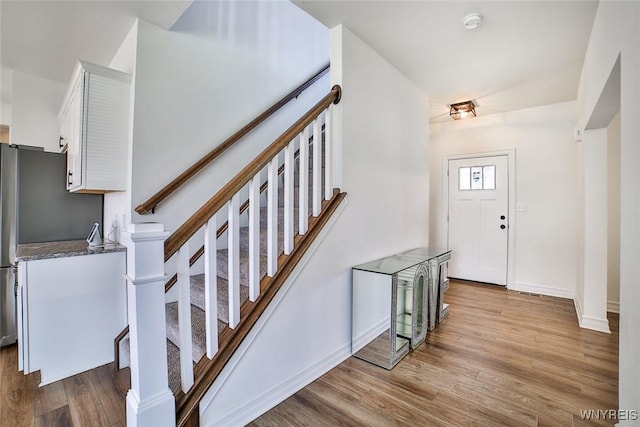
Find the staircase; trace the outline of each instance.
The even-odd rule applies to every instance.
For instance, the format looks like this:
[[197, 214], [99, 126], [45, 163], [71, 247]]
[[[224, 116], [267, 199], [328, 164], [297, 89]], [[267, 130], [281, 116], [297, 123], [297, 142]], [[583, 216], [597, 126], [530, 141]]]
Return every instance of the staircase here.
[[[201, 274], [190, 275], [191, 314], [192, 324], [192, 359], [195, 365], [206, 354], [205, 275]], [[178, 303], [174, 301], [166, 304], [167, 334], [167, 347], [169, 374], [169, 385], [174, 394], [178, 394], [181, 386], [180, 375], [179, 325], [178, 318]], [[218, 249], [217, 254], [217, 302], [218, 334], [228, 327], [229, 319], [228, 303], [229, 298], [228, 279], [228, 249]], [[240, 227], [240, 305], [249, 299], [249, 262], [248, 258], [249, 244], [249, 226]], [[261, 207], [260, 222], [260, 278], [266, 277], [267, 269], [267, 207]], [[284, 193], [279, 190], [278, 207], [278, 252], [281, 255], [284, 251]], [[298, 160], [296, 160], [294, 213], [297, 218], [299, 214], [299, 175]], [[127, 366], [129, 357], [129, 341], [127, 337], [122, 343], [122, 349], [120, 357], [122, 361], [121, 366]], [[299, 222], [294, 222], [294, 233], [298, 234]], [[227, 236], [223, 234], [218, 240], [226, 241]], [[312, 164], [313, 154], [311, 149], [309, 156]], [[324, 167], [322, 167], [322, 181], [324, 184]], [[310, 207], [307, 215], [312, 218], [312, 212]], [[309, 181], [314, 176], [310, 170]], [[282, 181], [280, 180], [278, 188], [282, 189]], [[309, 190], [309, 197], [313, 196]], [[313, 138], [308, 142], [312, 143]]]
[[[167, 289], [177, 283], [178, 302], [165, 303], [168, 384], [175, 397], [176, 425], [198, 425], [199, 402], [232, 356], [344, 198], [346, 194], [333, 187], [332, 175], [333, 151], [331, 137], [331, 105], [340, 101], [340, 87], [334, 87], [332, 91], [235, 177], [164, 242], [164, 261], [177, 257], [177, 274], [167, 282]], [[138, 340], [132, 355], [132, 372], [140, 366], [139, 348], [143, 333], [132, 325], [132, 340]], [[192, 255], [188, 242], [195, 233], [204, 228], [204, 246]], [[205, 257], [205, 274], [191, 275], [190, 268], [201, 255]], [[124, 339], [120, 345], [116, 342], [116, 352], [126, 360], [129, 352], [129, 339]], [[221, 214], [226, 214], [227, 221], [219, 227], [215, 220]], [[132, 392], [137, 386], [139, 381], [132, 381]], [[132, 266], [132, 272], [142, 270], [137, 266]], [[241, 196], [247, 199], [240, 205]], [[132, 284], [136, 279], [130, 274]]]

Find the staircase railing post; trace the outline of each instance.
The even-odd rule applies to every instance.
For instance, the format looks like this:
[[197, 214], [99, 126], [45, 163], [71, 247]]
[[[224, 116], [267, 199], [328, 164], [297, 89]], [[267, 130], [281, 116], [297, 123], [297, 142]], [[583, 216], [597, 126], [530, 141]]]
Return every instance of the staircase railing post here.
[[162, 224], [154, 223], [130, 224], [124, 236], [127, 246], [128, 317], [130, 328], [130, 353], [131, 385], [126, 400], [127, 427], [165, 426], [170, 427], [175, 426], [175, 399], [168, 384], [165, 302], [164, 241], [169, 235]]

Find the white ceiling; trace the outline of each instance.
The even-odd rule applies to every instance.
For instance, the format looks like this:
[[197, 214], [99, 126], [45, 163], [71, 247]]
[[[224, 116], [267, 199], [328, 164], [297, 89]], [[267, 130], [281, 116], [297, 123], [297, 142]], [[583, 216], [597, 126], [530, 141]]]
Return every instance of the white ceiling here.
[[[296, 4], [331, 29], [342, 23], [373, 48], [424, 91], [431, 101], [431, 121], [451, 120], [448, 116], [448, 104], [471, 99], [476, 101], [478, 115], [512, 110], [567, 101], [576, 99], [579, 78], [597, 6], [597, 1], [518, 1], [396, 1], [313, 1], [293, 0]], [[481, 26], [473, 30], [464, 29], [462, 19], [471, 12], [480, 12], [484, 18]]]
[[192, 0], [152, 0], [130, 1], [99, 0], [79, 1], [58, 1], [0, 0], [0, 56], [1, 64], [4, 69], [12, 69], [65, 83], [69, 81], [76, 61], [80, 59], [103, 65], [108, 65], [137, 17], [165, 28], [170, 28], [190, 4]]
[[[424, 91], [431, 100], [431, 121], [448, 120], [448, 104], [469, 99], [476, 100], [479, 115], [554, 103], [576, 99], [579, 77], [598, 1], [525, 1], [515, 0], [493, 1], [401, 1], [397, 0], [307, 1], [295, 0], [296, 4], [330, 28], [343, 23], [377, 51]], [[67, 83], [77, 59], [107, 65], [137, 17], [169, 29], [190, 4], [192, 0], [160, 0], [116, 1], [112, 0], [60, 1], [0, 0], [0, 59], [3, 70], [12, 69]], [[461, 19], [470, 12], [480, 12], [484, 18], [481, 27], [471, 31], [464, 29]], [[3, 87], [3, 99], [7, 92]]]

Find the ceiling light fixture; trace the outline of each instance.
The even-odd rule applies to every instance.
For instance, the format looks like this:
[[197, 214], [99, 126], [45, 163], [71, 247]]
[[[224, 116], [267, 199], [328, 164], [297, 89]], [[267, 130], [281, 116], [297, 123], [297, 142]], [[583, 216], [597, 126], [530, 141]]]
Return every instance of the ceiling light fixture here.
[[479, 27], [482, 21], [482, 17], [480, 13], [472, 13], [467, 15], [463, 18], [463, 22], [464, 26], [467, 30], [475, 29], [475, 28]]
[[458, 120], [471, 117], [476, 117], [475, 105], [473, 100], [456, 103], [450, 105], [450, 115], [454, 120]]

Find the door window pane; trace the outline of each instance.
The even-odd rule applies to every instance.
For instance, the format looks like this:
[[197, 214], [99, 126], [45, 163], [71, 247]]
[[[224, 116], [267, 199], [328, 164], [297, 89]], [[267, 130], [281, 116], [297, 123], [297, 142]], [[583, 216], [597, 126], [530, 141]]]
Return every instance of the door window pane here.
[[463, 167], [459, 168], [459, 190], [469, 190], [471, 189], [471, 185], [470, 168], [468, 167]]
[[489, 166], [483, 166], [483, 183], [482, 188], [486, 190], [495, 190], [495, 165], [491, 165]]
[[482, 167], [477, 166], [475, 167], [471, 167], [471, 189], [474, 190], [482, 189], [483, 188], [482, 177]]
[[496, 184], [495, 176], [496, 172], [496, 165], [487, 165], [486, 166], [460, 167], [458, 170], [459, 179], [458, 184], [458, 190], [496, 190]]

